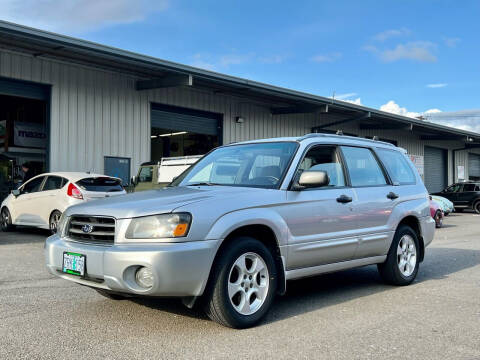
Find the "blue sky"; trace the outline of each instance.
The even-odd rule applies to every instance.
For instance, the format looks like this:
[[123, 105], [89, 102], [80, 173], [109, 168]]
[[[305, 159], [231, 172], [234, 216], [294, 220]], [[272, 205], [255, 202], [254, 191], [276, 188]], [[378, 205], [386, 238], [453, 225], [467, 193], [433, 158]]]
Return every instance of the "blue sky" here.
[[126, 0], [114, 0], [107, 2], [95, 0], [0, 0], [3, 10], [3, 19], [46, 29], [162, 58], [268, 83], [322, 95], [359, 102], [364, 105], [409, 115], [437, 109], [445, 112], [479, 108], [480, 80], [479, 1], [289, 1], [231, 1], [141, 0], [133, 2]]

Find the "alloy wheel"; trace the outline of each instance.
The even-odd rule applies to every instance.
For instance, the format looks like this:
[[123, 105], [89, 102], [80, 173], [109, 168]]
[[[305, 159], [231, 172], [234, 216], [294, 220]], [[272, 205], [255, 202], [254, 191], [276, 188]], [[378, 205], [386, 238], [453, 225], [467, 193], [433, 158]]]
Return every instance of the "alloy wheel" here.
[[5, 208], [2, 212], [1, 220], [2, 222], [1, 224], [3, 228], [7, 228], [9, 225], [10, 217], [8, 211], [6, 211]]
[[412, 275], [414, 271], [416, 266], [417, 254], [416, 247], [414, 239], [409, 235], [407, 234], [402, 236], [398, 244], [397, 251], [397, 264], [401, 274], [405, 277], [408, 277]]
[[61, 216], [62, 215], [58, 212], [54, 212], [51, 217], [50, 224], [50, 230], [55, 233], [56, 233], [58, 224], [60, 220]]
[[269, 289], [269, 274], [267, 266], [262, 257], [255, 253], [251, 252], [240, 255], [230, 269], [228, 280], [228, 296], [232, 305], [237, 312], [242, 315], [250, 315], [256, 312], [261, 308], [267, 297]]

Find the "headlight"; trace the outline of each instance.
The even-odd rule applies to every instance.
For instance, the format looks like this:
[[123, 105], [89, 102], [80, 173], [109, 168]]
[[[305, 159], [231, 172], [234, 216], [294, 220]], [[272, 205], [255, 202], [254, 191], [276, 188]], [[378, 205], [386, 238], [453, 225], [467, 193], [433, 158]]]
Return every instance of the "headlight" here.
[[176, 213], [172, 214], [166, 214], [142, 217], [132, 219], [127, 229], [125, 237], [128, 239], [148, 239], [171, 238], [183, 237], [187, 236], [191, 221], [191, 215], [187, 213]]
[[59, 236], [63, 236], [64, 231], [69, 217], [62, 213], [61, 217], [57, 225], [57, 232], [56, 232]]

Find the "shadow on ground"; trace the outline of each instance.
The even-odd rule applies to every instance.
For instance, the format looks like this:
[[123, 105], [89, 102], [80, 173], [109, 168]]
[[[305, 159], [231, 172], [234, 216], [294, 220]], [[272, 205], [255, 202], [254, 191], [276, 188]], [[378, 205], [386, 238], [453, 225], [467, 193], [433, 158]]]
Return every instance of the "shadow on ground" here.
[[47, 237], [51, 235], [50, 231], [42, 229], [27, 227], [16, 227], [15, 231], [7, 232], [0, 232], [0, 245], [15, 244], [23, 244], [44, 242]]
[[[362, 297], [390, 290], [396, 288], [383, 283], [377, 271], [376, 266], [368, 266], [360, 268], [340, 272], [288, 282], [286, 295], [277, 297], [267, 317], [263, 323], [270, 323], [338, 304]], [[480, 251], [454, 248], [429, 248], [425, 261], [421, 265], [417, 278], [412, 286], [425, 281], [443, 279], [454, 273], [476, 266], [480, 264]], [[193, 309], [186, 308], [179, 299], [143, 298], [132, 300], [138, 304], [157, 310], [170, 312], [178, 315], [205, 319], [206, 317], [198, 306]]]

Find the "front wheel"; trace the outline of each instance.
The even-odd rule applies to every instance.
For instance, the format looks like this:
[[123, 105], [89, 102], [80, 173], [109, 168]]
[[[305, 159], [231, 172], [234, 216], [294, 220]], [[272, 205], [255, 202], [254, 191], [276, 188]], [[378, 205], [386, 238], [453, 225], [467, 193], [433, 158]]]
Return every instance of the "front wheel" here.
[[214, 265], [211, 278], [205, 294], [205, 312], [213, 320], [225, 326], [236, 328], [246, 328], [255, 325], [268, 311], [273, 301], [276, 292], [277, 282], [276, 266], [271, 252], [258, 240], [248, 237], [239, 237], [234, 240], [221, 254]]
[[408, 285], [414, 280], [418, 272], [419, 264], [419, 242], [416, 234], [410, 226], [403, 225], [397, 229], [388, 254], [387, 259], [384, 263], [378, 265], [379, 272], [382, 278], [386, 283], [399, 286]]
[[14, 225], [12, 225], [12, 221], [11, 216], [9, 211], [6, 207], [2, 209], [1, 214], [1, 230], [5, 232], [6, 232], [10, 231], [14, 229]]
[[474, 210], [476, 214], [480, 214], [480, 200], [479, 200], [475, 202], [473, 206], [473, 210]]
[[49, 227], [52, 234], [55, 234], [57, 231], [58, 224], [60, 220], [62, 213], [59, 211], [58, 210], [54, 210], [50, 216]]

